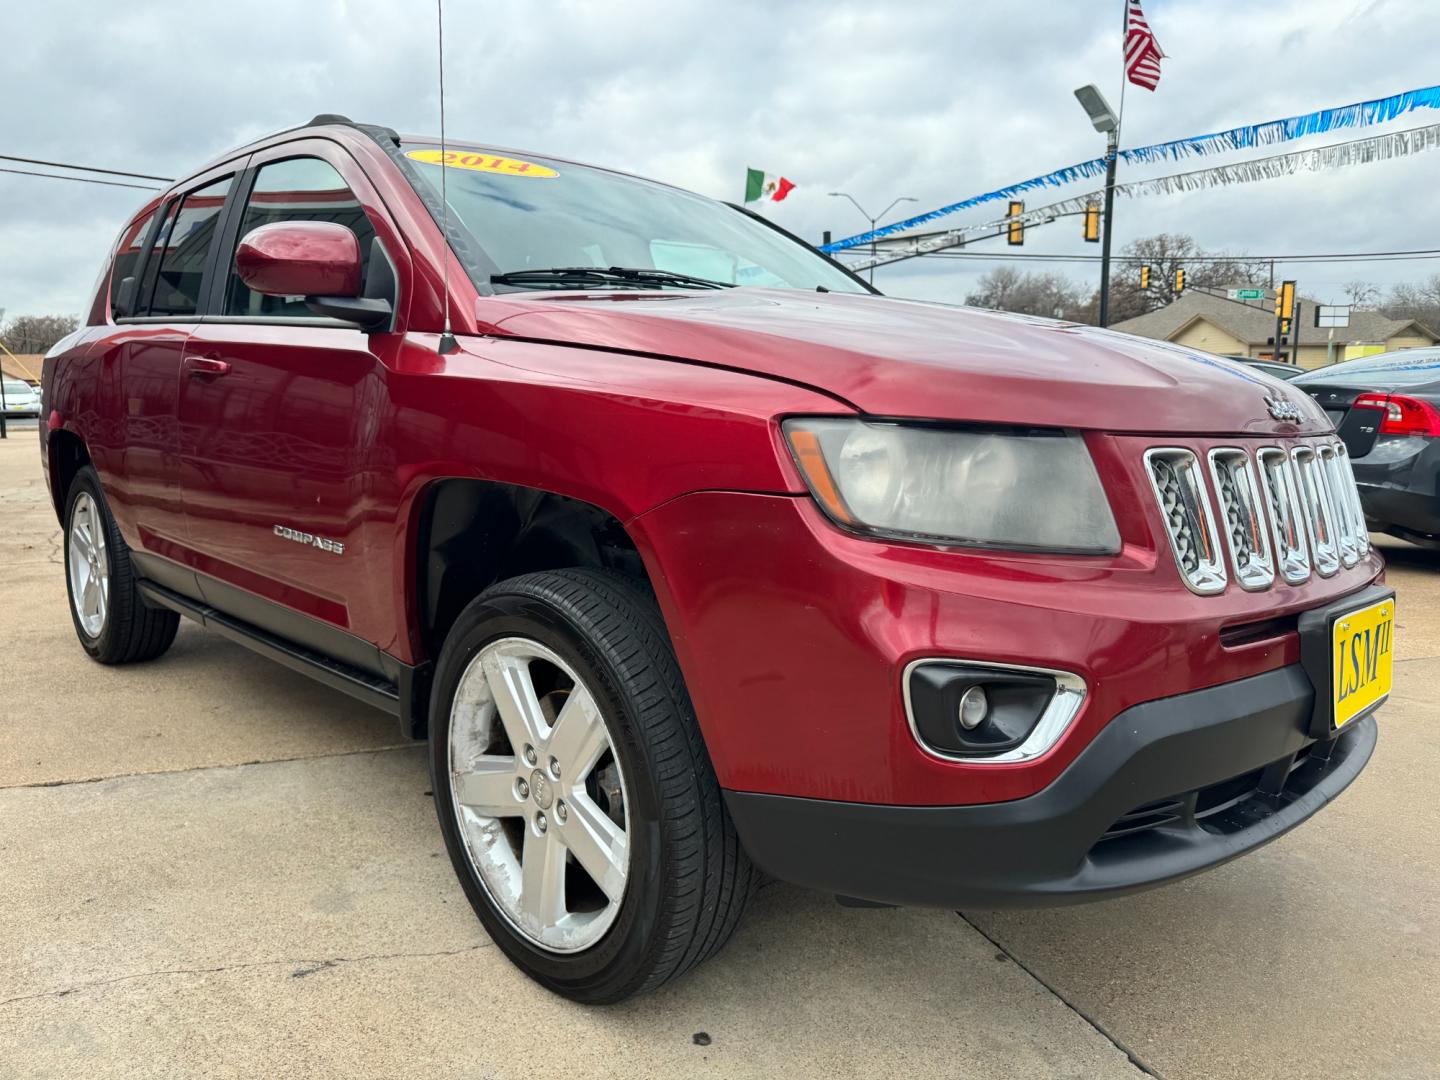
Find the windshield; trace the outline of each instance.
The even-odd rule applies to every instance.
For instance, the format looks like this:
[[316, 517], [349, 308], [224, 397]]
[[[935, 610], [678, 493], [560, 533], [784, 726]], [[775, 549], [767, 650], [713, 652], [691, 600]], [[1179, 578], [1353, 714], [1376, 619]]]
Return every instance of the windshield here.
[[820, 255], [744, 213], [722, 203], [650, 181], [531, 155], [516, 160], [488, 150], [450, 146], [443, 167], [439, 147], [428, 143], [406, 143], [402, 153], [428, 191], [436, 212], [444, 168], [452, 222], [464, 230], [453, 246], [482, 292], [543, 288], [685, 288], [684, 282], [653, 279], [576, 280], [492, 282], [494, 276], [563, 268], [617, 268], [652, 270], [724, 284], [864, 293], [865, 287]]
[[3, 384], [4, 392], [9, 395], [29, 395], [32, 391], [32, 387], [27, 383], [6, 379]]

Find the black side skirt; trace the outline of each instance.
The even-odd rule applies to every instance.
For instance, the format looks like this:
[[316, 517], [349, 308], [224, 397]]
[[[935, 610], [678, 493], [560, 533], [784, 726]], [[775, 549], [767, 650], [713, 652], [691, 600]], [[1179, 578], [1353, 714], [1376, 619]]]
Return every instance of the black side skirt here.
[[144, 600], [153, 606], [170, 609], [256, 652], [351, 696], [355, 699], [399, 718], [403, 736], [422, 739], [425, 734], [430, 664], [408, 665], [392, 660], [399, 670], [396, 682], [342, 662], [229, 615], [207, 604], [191, 599], [152, 581], [141, 580], [137, 586]]

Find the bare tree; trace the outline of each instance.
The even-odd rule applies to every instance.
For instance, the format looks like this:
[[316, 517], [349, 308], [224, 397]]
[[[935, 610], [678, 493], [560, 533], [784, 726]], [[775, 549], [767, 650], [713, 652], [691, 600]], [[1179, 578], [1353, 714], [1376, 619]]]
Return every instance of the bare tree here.
[[1344, 287], [1344, 292], [1352, 307], [1359, 310], [1375, 310], [1381, 302], [1381, 289], [1373, 283], [1358, 279], [1348, 282]]
[[54, 315], [42, 316], [24, 315], [13, 318], [0, 329], [0, 341], [12, 352], [18, 354], [44, 354], [57, 342], [78, 328], [79, 320], [74, 316], [62, 316]]
[[[1160, 233], [1133, 241], [1121, 251], [1124, 258], [1112, 272], [1110, 307], [1110, 322], [1118, 322], [1165, 306], [1175, 300], [1175, 270], [1184, 268], [1187, 288], [1225, 289], [1229, 287], [1264, 284], [1268, 281], [1269, 265], [1266, 260], [1228, 254], [1205, 252], [1189, 234]], [[1141, 268], [1144, 264], [1150, 267], [1150, 288], [1147, 293], [1140, 290]]]
[[1379, 309], [1390, 318], [1401, 319], [1415, 319], [1434, 331], [1440, 326], [1440, 273], [1421, 282], [1395, 285], [1379, 305]]
[[977, 289], [966, 297], [966, 303], [975, 306], [1048, 317], [1068, 317], [1086, 302], [1086, 291], [1070, 279], [1060, 274], [1039, 272], [1022, 272], [1011, 266], [1001, 266], [983, 275], [979, 280]]

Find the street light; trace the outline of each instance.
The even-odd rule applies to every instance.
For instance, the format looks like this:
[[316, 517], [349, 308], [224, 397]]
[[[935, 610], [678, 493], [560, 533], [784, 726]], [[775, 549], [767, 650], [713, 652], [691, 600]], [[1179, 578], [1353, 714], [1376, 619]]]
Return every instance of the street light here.
[[1107, 136], [1105, 197], [1104, 204], [1104, 233], [1102, 239], [1101, 275], [1098, 322], [1101, 327], [1108, 326], [1110, 263], [1115, 180], [1118, 151], [1119, 120], [1096, 86], [1092, 84], [1074, 90], [1076, 98], [1085, 110], [1095, 129]]
[[[883, 218], [898, 204], [904, 202], [917, 202], [917, 198], [906, 196], [898, 197], [878, 215], [870, 215], [853, 196], [845, 192], [831, 192], [827, 194], [832, 197], [843, 197], [848, 199], [870, 223], [870, 231], [874, 233], [878, 221]], [[871, 245], [872, 264], [869, 268], [869, 282], [873, 285], [874, 265], [873, 261], [876, 256], [877, 249], [875, 240], [872, 236]]]

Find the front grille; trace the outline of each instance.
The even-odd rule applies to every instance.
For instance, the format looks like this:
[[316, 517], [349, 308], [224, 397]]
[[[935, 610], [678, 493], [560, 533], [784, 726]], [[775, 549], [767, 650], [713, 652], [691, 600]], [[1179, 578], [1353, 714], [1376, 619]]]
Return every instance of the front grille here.
[[1152, 449], [1145, 454], [1146, 466], [1169, 533], [1172, 549], [1184, 580], [1193, 591], [1204, 595], [1224, 590], [1226, 580], [1225, 566], [1218, 547], [1218, 539], [1203, 479], [1194, 453], [1184, 449]]
[[1278, 577], [1290, 585], [1304, 583], [1314, 571], [1325, 578], [1356, 564], [1371, 547], [1351, 465], [1343, 443], [1319, 443], [1286, 450], [1273, 445], [1252, 452], [1238, 447], [1216, 447], [1208, 452], [1210, 485], [1206, 483], [1195, 452], [1183, 447], [1152, 448], [1144, 453], [1145, 466], [1160, 509], [1176, 562], [1188, 587], [1199, 594], [1223, 592], [1230, 574], [1245, 590], [1268, 590]]

